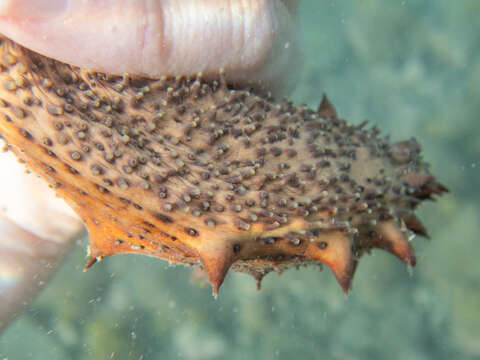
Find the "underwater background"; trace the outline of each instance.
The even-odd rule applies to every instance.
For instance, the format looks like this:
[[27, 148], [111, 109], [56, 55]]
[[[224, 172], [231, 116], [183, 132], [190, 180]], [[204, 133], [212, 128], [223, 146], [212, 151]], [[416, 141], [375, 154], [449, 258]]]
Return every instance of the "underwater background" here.
[[429, 230], [431, 241], [418, 237], [414, 241], [418, 263], [411, 277], [400, 261], [385, 251], [374, 251], [360, 262], [350, 294], [346, 298], [329, 270], [319, 271], [314, 267], [287, 271], [280, 276], [272, 273], [263, 280], [261, 292], [256, 291], [256, 282], [249, 276], [230, 272], [216, 301], [212, 296], [210, 286], [195, 279], [192, 269], [141, 256], [121, 255], [107, 259], [84, 274], [86, 238], [80, 239], [54, 279], [29, 309], [0, 336], [0, 359], [139, 359], [183, 359], [187, 360], [248, 359], [480, 359], [480, 128], [480, 0], [391, 0], [331, 1], [303, 0], [300, 13], [305, 49], [305, 62], [298, 88], [291, 97], [295, 102], [317, 107], [323, 92], [327, 93], [341, 117], [357, 124], [367, 118], [395, 141], [415, 137], [422, 145], [424, 158], [431, 163], [431, 172], [452, 191], [434, 203], [423, 204], [417, 213]]

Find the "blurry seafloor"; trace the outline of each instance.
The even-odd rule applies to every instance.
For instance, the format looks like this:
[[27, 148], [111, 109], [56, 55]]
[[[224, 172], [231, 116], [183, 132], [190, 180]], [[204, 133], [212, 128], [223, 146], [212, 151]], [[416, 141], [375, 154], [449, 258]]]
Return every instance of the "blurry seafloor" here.
[[292, 99], [316, 106], [323, 91], [327, 92], [342, 117], [357, 124], [367, 117], [395, 140], [416, 137], [423, 146], [425, 158], [432, 163], [432, 172], [453, 191], [435, 203], [424, 204], [419, 212], [432, 237], [430, 243], [418, 237], [414, 240], [419, 262], [411, 278], [399, 260], [384, 252], [376, 251], [362, 260], [350, 295], [346, 299], [328, 270], [321, 273], [315, 268], [288, 271], [280, 277], [274, 274], [264, 278], [262, 291], [257, 293], [254, 279], [230, 272], [217, 301], [212, 298], [210, 287], [191, 281], [191, 268], [170, 267], [164, 262], [140, 256], [119, 256], [108, 259], [84, 274], [86, 238], [81, 240], [61, 268], [54, 280], [27, 312], [0, 337], [0, 358], [19, 359], [313, 359], [480, 359], [480, 266], [479, 262], [480, 206], [480, 132], [477, 128], [480, 103], [480, 2], [476, 0], [442, 0], [406, 1], [392, 0], [332, 1], [304, 0], [301, 11], [306, 53], [304, 75]]

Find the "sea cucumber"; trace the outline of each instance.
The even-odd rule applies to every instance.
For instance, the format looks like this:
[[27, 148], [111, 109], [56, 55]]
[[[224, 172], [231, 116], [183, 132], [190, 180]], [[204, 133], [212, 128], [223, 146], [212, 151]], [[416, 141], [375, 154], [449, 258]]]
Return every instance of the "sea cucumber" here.
[[53, 187], [84, 220], [90, 236], [88, 267], [107, 256], [120, 253], [138, 253], [205, 269], [216, 295], [229, 269], [249, 273], [259, 282], [267, 273], [310, 264], [325, 264], [330, 268], [345, 292], [349, 290], [358, 261], [364, 253], [376, 248], [391, 252], [409, 266], [415, 266], [415, 256], [409, 240], [412, 234], [427, 236], [427, 231], [414, 214], [415, 208], [424, 200], [449, 191], [428, 172], [428, 166], [421, 158], [419, 144], [413, 139], [391, 144], [375, 126], [350, 125], [340, 118], [325, 95], [317, 111], [285, 101], [277, 102], [268, 95], [248, 88], [230, 88], [221, 73], [217, 80], [203, 80], [201, 73], [194, 77], [165, 77], [155, 80], [126, 75], [116, 76], [81, 69], [41, 56], [4, 38], [0, 45], [0, 132], [13, 152]]

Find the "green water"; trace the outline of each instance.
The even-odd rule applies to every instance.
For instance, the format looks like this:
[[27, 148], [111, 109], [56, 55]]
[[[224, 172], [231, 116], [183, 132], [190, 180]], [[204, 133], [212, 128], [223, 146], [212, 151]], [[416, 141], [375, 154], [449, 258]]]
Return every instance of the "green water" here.
[[300, 13], [304, 33], [306, 58], [303, 77], [292, 99], [316, 106], [323, 92], [327, 92], [341, 116], [357, 124], [368, 117], [396, 141], [416, 136], [424, 148], [424, 157], [432, 164], [431, 171], [453, 191], [436, 202], [423, 205], [419, 212], [433, 240], [414, 239], [419, 264], [411, 277], [396, 258], [379, 251], [363, 258], [356, 275], [353, 292], [346, 299], [328, 270], [321, 272], [314, 268], [288, 271], [280, 277], [272, 273], [264, 280], [262, 292], [257, 292], [254, 280], [244, 275], [230, 273], [217, 300], [212, 299], [210, 288], [191, 280], [191, 270], [183, 267], [169, 267], [162, 261], [136, 256], [120, 256], [108, 259], [84, 274], [86, 239], [81, 239], [54, 280], [27, 312], [0, 337], [0, 358], [17, 359], [182, 359], [190, 360], [227, 359], [480, 359], [480, 267], [479, 263], [480, 205], [480, 132], [477, 127], [480, 108], [480, 2], [476, 0], [442, 0], [404, 1], [392, 0], [332, 1], [304, 0]]

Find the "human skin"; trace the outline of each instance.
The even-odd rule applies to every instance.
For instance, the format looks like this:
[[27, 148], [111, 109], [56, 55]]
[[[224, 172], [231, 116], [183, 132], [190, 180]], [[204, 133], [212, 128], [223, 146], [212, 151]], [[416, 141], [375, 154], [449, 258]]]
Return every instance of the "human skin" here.
[[[129, 73], [154, 78], [164, 75], [194, 75], [202, 71], [203, 77], [215, 77], [220, 68], [224, 71], [229, 82], [239, 85], [247, 83], [268, 90], [291, 89], [296, 80], [301, 62], [296, 29], [296, 12], [297, 0], [150, 0], [107, 0], [99, 1], [77, 0], [0, 0], [0, 33], [25, 46], [52, 58], [85, 68], [116, 74]], [[34, 175], [25, 173], [25, 169], [9, 151], [0, 154], [0, 301], [0, 331], [20, 312], [43, 286], [72, 243], [73, 239], [83, 230], [83, 225], [74, 212], [41, 180]], [[0, 138], [0, 148], [6, 144]]]

